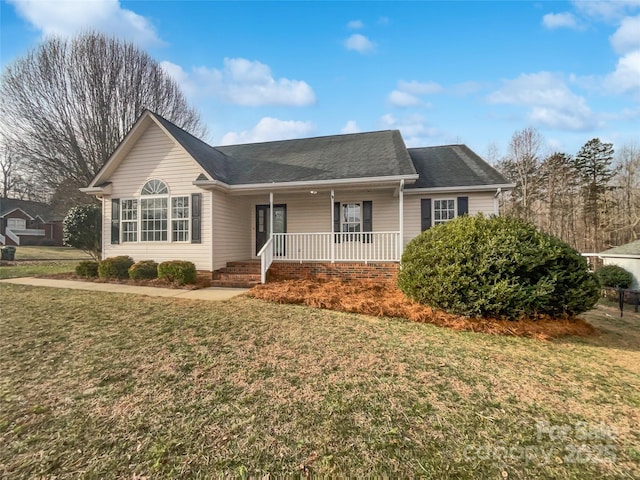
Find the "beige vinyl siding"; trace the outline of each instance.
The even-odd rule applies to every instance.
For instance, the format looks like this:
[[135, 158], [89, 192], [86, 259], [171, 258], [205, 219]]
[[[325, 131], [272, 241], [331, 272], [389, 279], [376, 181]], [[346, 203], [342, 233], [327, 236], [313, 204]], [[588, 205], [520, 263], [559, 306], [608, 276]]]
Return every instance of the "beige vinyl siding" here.
[[222, 192], [215, 191], [213, 195], [213, 270], [225, 267], [227, 262], [246, 260], [252, 258], [252, 247], [254, 243], [252, 239], [250, 202], [246, 197], [236, 196], [230, 196]]
[[[103, 258], [119, 255], [129, 255], [135, 260], [154, 260], [158, 262], [177, 259], [191, 261], [201, 270], [211, 270], [212, 234], [211, 222], [212, 214], [212, 194], [191, 184], [203, 171], [191, 157], [156, 125], [152, 123], [142, 135], [109, 179], [112, 184], [112, 195], [104, 198], [103, 211]], [[195, 244], [188, 242], [128, 242], [117, 244], [111, 244], [111, 199], [139, 198], [141, 188], [149, 179], [159, 179], [167, 184], [170, 196], [189, 196], [193, 193], [202, 193], [201, 244]]]
[[450, 199], [465, 196], [469, 198], [469, 215], [474, 215], [481, 212], [486, 215], [490, 215], [494, 213], [494, 198], [495, 192], [475, 192], [471, 193], [457, 192], [459, 193], [413, 195], [411, 194], [404, 196], [404, 241], [405, 245], [413, 238], [421, 233], [421, 199], [425, 198], [429, 198], [433, 200], [444, 199]]

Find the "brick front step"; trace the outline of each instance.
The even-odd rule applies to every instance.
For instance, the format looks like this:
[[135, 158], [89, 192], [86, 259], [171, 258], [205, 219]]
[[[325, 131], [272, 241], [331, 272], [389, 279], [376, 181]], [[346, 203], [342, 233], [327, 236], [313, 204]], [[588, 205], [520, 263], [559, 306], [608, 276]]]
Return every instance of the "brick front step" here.
[[251, 288], [261, 282], [259, 280], [255, 281], [226, 280], [212, 280], [209, 284], [213, 287], [236, 288]]
[[260, 283], [261, 273], [261, 266], [260, 262], [250, 261], [235, 261], [233, 262], [228, 262], [226, 267], [214, 271], [211, 276], [212, 280], [210, 285], [219, 287], [240, 288], [250, 288]]

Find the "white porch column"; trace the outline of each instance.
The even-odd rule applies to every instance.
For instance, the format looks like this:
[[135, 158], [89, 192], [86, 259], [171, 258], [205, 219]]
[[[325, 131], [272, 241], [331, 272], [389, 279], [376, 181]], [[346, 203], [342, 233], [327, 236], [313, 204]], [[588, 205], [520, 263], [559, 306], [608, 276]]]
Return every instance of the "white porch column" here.
[[501, 188], [498, 188], [494, 196], [494, 215], [498, 216], [499, 214], [499, 197], [501, 193]]
[[333, 233], [330, 236], [330, 243], [331, 249], [330, 247], [331, 257], [331, 263], [335, 263], [335, 237], [334, 239], [335, 232], [333, 232], [335, 219], [334, 204], [334, 191], [332, 188], [331, 192], [330, 201], [331, 223], [329, 231]]
[[273, 206], [274, 199], [273, 192], [270, 192], [269, 195], [270, 214], [269, 225], [269, 237], [270, 239], [273, 235], [273, 231], [274, 211], [274, 204]]
[[404, 246], [403, 244], [404, 232], [404, 207], [403, 203], [404, 179], [400, 180], [399, 195], [399, 246], [398, 253], [401, 258]]

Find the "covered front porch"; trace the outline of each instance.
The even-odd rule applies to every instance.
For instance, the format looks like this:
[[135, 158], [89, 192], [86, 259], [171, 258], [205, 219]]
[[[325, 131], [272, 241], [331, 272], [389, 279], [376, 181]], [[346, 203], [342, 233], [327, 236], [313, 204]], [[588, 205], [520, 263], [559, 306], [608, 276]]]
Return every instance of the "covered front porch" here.
[[[267, 273], [274, 262], [320, 263], [380, 263], [399, 262], [402, 254], [403, 244], [403, 195], [404, 181], [391, 188], [343, 191], [334, 189], [323, 192], [311, 191], [301, 199], [300, 194], [290, 196], [269, 192], [269, 204], [255, 205], [255, 219], [256, 257], [260, 262], [260, 281], [266, 283]], [[313, 208], [305, 208], [305, 204], [313, 204]]]

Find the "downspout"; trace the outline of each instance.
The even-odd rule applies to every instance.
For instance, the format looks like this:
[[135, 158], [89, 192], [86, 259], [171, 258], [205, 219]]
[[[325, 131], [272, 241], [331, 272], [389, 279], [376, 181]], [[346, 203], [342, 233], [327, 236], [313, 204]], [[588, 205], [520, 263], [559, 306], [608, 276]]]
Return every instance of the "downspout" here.
[[270, 192], [269, 197], [270, 210], [269, 229], [269, 239], [273, 237], [274, 228], [273, 224], [274, 218], [274, 199], [273, 192]]
[[404, 247], [404, 215], [403, 194], [405, 181], [402, 178], [400, 182], [399, 193], [399, 241], [398, 252], [399, 256], [398, 261], [401, 258]]
[[500, 196], [501, 192], [501, 188], [497, 188], [496, 192], [494, 196], [494, 215], [498, 216], [499, 214], [499, 204], [498, 197]]

